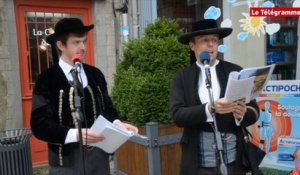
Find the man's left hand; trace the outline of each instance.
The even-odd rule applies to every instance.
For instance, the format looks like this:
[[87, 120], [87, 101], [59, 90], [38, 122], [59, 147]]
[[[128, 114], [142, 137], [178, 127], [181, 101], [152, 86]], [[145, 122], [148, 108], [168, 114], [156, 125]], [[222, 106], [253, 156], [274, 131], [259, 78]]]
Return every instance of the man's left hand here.
[[238, 120], [242, 119], [245, 114], [247, 109], [246, 107], [246, 103], [243, 101], [236, 101], [236, 103], [235, 101], [236, 105], [233, 112], [233, 116]]
[[138, 133], [138, 128], [137, 127], [130, 124], [119, 121], [115, 123], [115, 125], [124, 130], [136, 133]]

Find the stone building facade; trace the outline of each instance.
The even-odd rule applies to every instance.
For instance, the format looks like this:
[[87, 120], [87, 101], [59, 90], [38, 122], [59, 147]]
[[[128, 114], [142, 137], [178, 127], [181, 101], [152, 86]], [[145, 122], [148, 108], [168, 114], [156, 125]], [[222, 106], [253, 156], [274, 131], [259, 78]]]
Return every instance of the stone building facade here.
[[0, 3], [0, 96], [1, 94], [0, 103], [0, 129], [9, 128], [15, 128], [22, 127], [22, 112], [20, 79], [19, 64], [18, 50], [17, 43], [16, 30], [14, 8], [14, 2], [7, 0], [1, 0]]

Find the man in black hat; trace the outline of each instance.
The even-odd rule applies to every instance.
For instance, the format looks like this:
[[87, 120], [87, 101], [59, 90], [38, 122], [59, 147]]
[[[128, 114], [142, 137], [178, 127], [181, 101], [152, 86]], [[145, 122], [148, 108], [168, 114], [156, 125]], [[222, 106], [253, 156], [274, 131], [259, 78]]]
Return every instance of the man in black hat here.
[[223, 157], [228, 169], [228, 175], [239, 174], [245, 174], [246, 170], [241, 163], [240, 147], [239, 126], [249, 126], [257, 121], [259, 112], [258, 107], [255, 101], [245, 104], [245, 102], [231, 102], [227, 101], [223, 98], [225, 93], [229, 73], [233, 71], [240, 71], [242, 68], [238, 65], [217, 59], [217, 51], [219, 40], [231, 34], [232, 28], [219, 28], [216, 21], [211, 19], [201, 20], [192, 24], [192, 31], [183, 35], [178, 38], [179, 42], [189, 45], [193, 62], [190, 66], [176, 73], [173, 78], [171, 86], [170, 101], [170, 111], [176, 125], [184, 128], [182, 139], [182, 156], [180, 170], [180, 175], [211, 175], [220, 174], [219, 165], [219, 158], [214, 137], [214, 131], [213, 118], [211, 114], [211, 106], [205, 80], [206, 80], [205, 69], [203, 64], [200, 60], [200, 54], [208, 51], [210, 59], [208, 63], [211, 71], [211, 84], [214, 101], [214, 106], [216, 113], [216, 120], [218, 128], [221, 134], [223, 145]]
[[[48, 143], [48, 147], [49, 175], [79, 175], [82, 170], [82, 161], [80, 153], [80, 146], [78, 136], [78, 121], [74, 112], [75, 106], [74, 93], [74, 89], [70, 82], [74, 82], [70, 71], [75, 67], [72, 58], [76, 53], [83, 57], [86, 53], [87, 32], [93, 29], [94, 25], [85, 26], [80, 19], [74, 18], [63, 18], [55, 26], [55, 33], [47, 36], [46, 41], [52, 45], [52, 49], [54, 65], [40, 75], [37, 79], [33, 93], [31, 120], [31, 128], [34, 135], [38, 138]], [[83, 88], [81, 91], [85, 99], [81, 103], [84, 118], [81, 123], [82, 127], [82, 137], [84, 144], [96, 143], [105, 139], [102, 135], [96, 134], [89, 129], [99, 115], [102, 115], [119, 127], [131, 131], [136, 132], [139, 130], [134, 126], [121, 122], [108, 94], [107, 84], [103, 74], [100, 70], [92, 66], [82, 63], [82, 69], [79, 71], [78, 76]], [[96, 147], [84, 146], [86, 175], [110, 175], [109, 158], [109, 154]], [[58, 59], [56, 49], [59, 53], [60, 57]]]

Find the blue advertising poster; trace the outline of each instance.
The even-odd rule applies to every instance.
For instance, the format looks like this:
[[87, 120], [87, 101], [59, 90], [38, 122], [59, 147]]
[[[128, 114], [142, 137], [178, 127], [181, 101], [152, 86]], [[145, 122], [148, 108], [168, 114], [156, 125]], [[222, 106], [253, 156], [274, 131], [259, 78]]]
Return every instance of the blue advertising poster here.
[[257, 99], [260, 110], [259, 120], [255, 124], [251, 126], [251, 130], [253, 137], [252, 142], [261, 148], [266, 151], [266, 156], [260, 166], [279, 169], [289, 171], [294, 169], [295, 165], [300, 159], [300, 136], [300, 80], [292, 80], [288, 81], [269, 81], [263, 91]]

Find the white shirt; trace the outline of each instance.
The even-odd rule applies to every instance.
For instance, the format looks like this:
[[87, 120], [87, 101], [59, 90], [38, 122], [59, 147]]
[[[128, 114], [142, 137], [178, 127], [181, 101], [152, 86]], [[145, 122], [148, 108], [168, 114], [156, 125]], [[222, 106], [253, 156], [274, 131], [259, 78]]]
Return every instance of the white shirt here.
[[[212, 116], [208, 108], [208, 104], [210, 103], [209, 94], [206, 85], [206, 78], [204, 65], [202, 65], [197, 62], [196, 63], [199, 68], [200, 68], [201, 72], [199, 76], [198, 87], [198, 91], [199, 97], [201, 101], [204, 105], [205, 102], [206, 104], [205, 108], [207, 117], [207, 122], [212, 122], [213, 120]], [[219, 62], [219, 60], [216, 60], [213, 66], [210, 66], [211, 78], [211, 88], [212, 88], [211, 92], [213, 95], [214, 101], [218, 99], [220, 96], [220, 87], [219, 82], [217, 78], [216, 71], [216, 66]]]
[[[71, 70], [74, 69], [74, 66], [70, 65], [60, 58], [59, 63], [59, 65], [63, 71], [65, 75], [68, 80], [69, 81], [73, 81], [73, 78], [71, 74]], [[79, 81], [82, 83], [83, 87], [86, 87], [88, 83], [86, 74], [83, 68], [82, 67], [78, 75]]]

